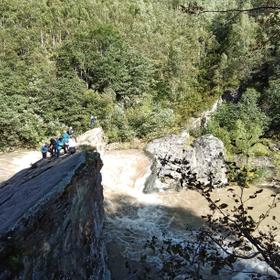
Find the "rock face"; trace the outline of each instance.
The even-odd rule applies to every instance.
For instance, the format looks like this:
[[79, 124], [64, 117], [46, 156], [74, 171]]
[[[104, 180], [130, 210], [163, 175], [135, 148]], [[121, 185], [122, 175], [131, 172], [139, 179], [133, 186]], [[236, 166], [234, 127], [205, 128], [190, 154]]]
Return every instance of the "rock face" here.
[[77, 137], [77, 142], [79, 146], [90, 146], [96, 148], [96, 149], [102, 156], [104, 152], [106, 145], [106, 141], [104, 131], [99, 127], [100, 128], [95, 128], [90, 130], [83, 134]]
[[80, 152], [71, 156], [67, 156], [54, 160], [42, 160], [38, 162], [31, 168], [23, 170], [0, 186], [0, 280], [13, 279], [106, 279], [105, 248], [101, 237], [104, 217], [103, 200], [103, 194], [100, 170], [102, 166], [102, 162], [98, 153], [87, 152]]
[[221, 105], [223, 102], [224, 101], [220, 98], [207, 110], [202, 113], [199, 117], [195, 118], [190, 118], [189, 122], [187, 123], [186, 128], [190, 130], [198, 130], [204, 127], [206, 127], [207, 123], [208, 123], [212, 116], [217, 110]]
[[173, 188], [177, 189], [181, 187], [187, 187], [199, 185], [205, 185], [211, 182], [213, 186], [220, 187], [227, 184], [226, 169], [224, 163], [224, 147], [222, 142], [217, 138], [212, 135], [205, 135], [198, 138], [189, 148], [184, 148], [184, 144], [188, 136], [187, 132], [184, 132], [177, 136], [175, 135], [156, 140], [147, 145], [146, 150], [154, 159], [151, 177], [146, 181], [144, 192], [148, 193]]

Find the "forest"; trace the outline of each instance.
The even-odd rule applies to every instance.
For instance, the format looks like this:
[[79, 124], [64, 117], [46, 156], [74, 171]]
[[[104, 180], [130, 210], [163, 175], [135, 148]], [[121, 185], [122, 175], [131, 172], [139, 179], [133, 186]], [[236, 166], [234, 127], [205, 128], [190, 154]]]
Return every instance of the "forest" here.
[[[207, 131], [221, 138], [230, 152], [248, 153], [248, 147], [266, 138], [279, 138], [280, 110], [280, 74], [279, 70], [280, 10], [271, 8], [279, 4], [277, 0], [197, 0], [103, 0], [0, 0], [0, 149], [20, 147], [34, 147], [52, 135], [56, 135], [71, 125], [78, 134], [89, 129], [89, 115], [94, 114], [97, 118], [97, 122], [105, 131], [110, 141], [128, 141], [134, 138], [147, 140], [182, 128], [190, 117], [197, 116], [221, 96], [228, 95], [234, 102], [224, 102], [207, 127]], [[210, 12], [222, 9], [229, 12]]]
[[[76, 136], [90, 129], [90, 116], [95, 115], [97, 127], [103, 127], [109, 143], [128, 142], [137, 139], [145, 143], [151, 140], [186, 128], [190, 119], [198, 117], [220, 99], [222, 102], [205, 127], [190, 132], [192, 140], [201, 135], [210, 133], [222, 140], [226, 150], [227, 179], [242, 188], [239, 201], [235, 192], [232, 197], [237, 206], [227, 215], [217, 218], [210, 215], [204, 216], [211, 228], [190, 241], [194, 246], [189, 248], [167, 241], [159, 250], [164, 253], [183, 256], [193, 270], [194, 264], [209, 262], [213, 268], [212, 275], [225, 266], [231, 267], [238, 258], [249, 259], [260, 255], [271, 268], [280, 274], [279, 253], [279, 244], [275, 242], [276, 235], [262, 233], [256, 238], [253, 232], [279, 203], [280, 159], [280, 0], [0, 0], [0, 152], [24, 148], [38, 148], [40, 144], [72, 127]], [[266, 178], [274, 189], [272, 205], [265, 201], [269, 209], [258, 217], [260, 222], [256, 223], [248, 213], [253, 207], [245, 208], [242, 197], [244, 189], [256, 183], [261, 177]], [[226, 244], [220, 235], [222, 229], [234, 234], [237, 241], [226, 245], [234, 250], [225, 257], [216, 248], [208, 255], [204, 249], [216, 242], [214, 233], [218, 232], [218, 240], [223, 251]], [[226, 209], [228, 205], [212, 198], [211, 174], [208, 185], [196, 188], [209, 203], [209, 209], [214, 212]], [[259, 251], [248, 257], [235, 254], [235, 249], [250, 252], [245, 239]], [[274, 168], [264, 168], [250, 164], [249, 160], [268, 160]], [[177, 268], [168, 261], [161, 271], [175, 277]], [[156, 251], [158, 239], [154, 238], [144, 246]], [[255, 199], [263, 190], [256, 190], [246, 201]], [[204, 243], [206, 247], [199, 251], [195, 245]], [[191, 262], [188, 253], [189, 249], [195, 256]], [[274, 174], [263, 174], [270, 171]]]

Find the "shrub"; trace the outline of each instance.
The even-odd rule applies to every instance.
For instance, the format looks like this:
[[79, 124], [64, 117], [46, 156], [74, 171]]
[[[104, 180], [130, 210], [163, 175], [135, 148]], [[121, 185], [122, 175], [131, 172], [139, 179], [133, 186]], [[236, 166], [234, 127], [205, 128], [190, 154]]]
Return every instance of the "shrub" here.
[[270, 152], [269, 148], [261, 143], [257, 143], [249, 149], [249, 154], [255, 156], [270, 156]]

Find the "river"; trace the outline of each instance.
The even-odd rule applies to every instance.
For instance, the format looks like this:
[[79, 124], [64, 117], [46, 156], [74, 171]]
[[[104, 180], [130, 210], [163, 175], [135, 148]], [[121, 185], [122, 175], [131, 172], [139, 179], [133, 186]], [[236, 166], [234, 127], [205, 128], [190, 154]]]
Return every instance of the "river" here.
[[[106, 153], [103, 157], [104, 166], [102, 171], [104, 191], [106, 216], [105, 231], [109, 260], [109, 264], [113, 280], [126, 279], [136, 279], [143, 272], [139, 261], [141, 257], [146, 251], [144, 247], [145, 242], [155, 236], [160, 239], [184, 240], [191, 237], [185, 227], [193, 230], [198, 229], [203, 223], [201, 216], [209, 213], [208, 205], [206, 201], [198, 192], [191, 190], [165, 192], [150, 194], [145, 194], [142, 192], [145, 180], [150, 173], [151, 160], [141, 150], [123, 150], [121, 151], [111, 151]], [[265, 189], [261, 195], [250, 204], [255, 207], [250, 214], [255, 217], [266, 211], [267, 205], [271, 199], [270, 195], [273, 194], [273, 190]], [[234, 205], [226, 188], [221, 188], [214, 191], [214, 198], [220, 198], [229, 205]], [[256, 264], [248, 261], [247, 263], [239, 265], [240, 269], [246, 271], [258, 266], [257, 271], [261, 272], [265, 266], [261, 263]], [[225, 274], [220, 278], [216, 275], [212, 279], [242, 279], [246, 279], [246, 274], [235, 275], [235, 278], [230, 274], [225, 278]], [[253, 192], [259, 189], [258, 187], [252, 187], [249, 189], [245, 189], [244, 196], [247, 197]], [[160, 259], [155, 257], [152, 260], [154, 267], [161, 267]], [[275, 208], [270, 214], [279, 217], [279, 212]], [[151, 279], [158, 279], [156, 273]], [[272, 219], [269, 219], [266, 224], [271, 223]]]
[[[204, 223], [200, 216], [209, 213], [207, 202], [198, 192], [191, 190], [174, 191], [148, 194], [142, 192], [146, 178], [150, 175], [151, 160], [140, 150], [116, 150], [106, 152], [102, 157], [104, 164], [102, 171], [106, 217], [104, 236], [107, 246], [109, 266], [111, 273], [112, 280], [136, 279], [143, 271], [139, 260], [146, 251], [145, 246], [146, 241], [154, 236], [160, 239], [169, 239], [181, 241], [191, 238], [186, 227], [195, 230]], [[0, 154], [0, 182], [7, 179], [20, 170], [29, 166], [41, 157], [40, 153], [33, 151], [19, 151], [11, 153]], [[271, 199], [270, 195], [274, 192], [270, 189], [264, 189], [263, 193], [253, 202], [254, 209], [251, 214], [256, 217], [265, 210]], [[232, 204], [226, 188], [214, 190], [214, 196], [229, 204]], [[240, 270], [253, 269], [261, 272], [264, 268], [263, 264], [249, 262], [241, 265]], [[207, 279], [246, 279], [246, 274], [216, 277]], [[150, 259], [153, 267], [158, 268], [162, 265], [159, 257], [154, 256]], [[253, 187], [245, 190], [245, 197], [260, 188]], [[279, 218], [279, 209], [274, 209], [270, 214]], [[148, 273], [156, 280], [156, 269], [152, 270]], [[272, 223], [271, 218], [266, 223]]]
[[31, 164], [36, 162], [37, 161], [42, 157], [40, 152], [36, 151], [22, 150], [18, 150], [20, 151], [16, 151], [7, 153], [0, 153], [0, 182], [2, 182], [8, 179], [16, 173], [22, 170], [31, 166]]

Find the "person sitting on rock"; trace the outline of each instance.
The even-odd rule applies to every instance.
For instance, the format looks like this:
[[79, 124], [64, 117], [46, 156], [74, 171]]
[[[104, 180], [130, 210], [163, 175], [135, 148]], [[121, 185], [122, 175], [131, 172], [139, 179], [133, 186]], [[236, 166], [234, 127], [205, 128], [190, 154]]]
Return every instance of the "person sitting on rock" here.
[[41, 147], [42, 157], [44, 159], [48, 158], [47, 157], [47, 153], [49, 149], [48, 143], [46, 143]]

